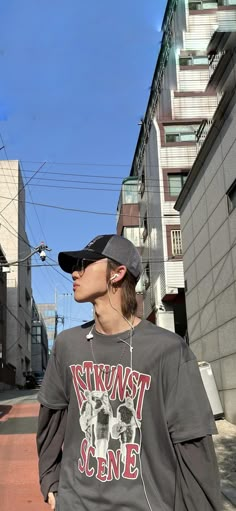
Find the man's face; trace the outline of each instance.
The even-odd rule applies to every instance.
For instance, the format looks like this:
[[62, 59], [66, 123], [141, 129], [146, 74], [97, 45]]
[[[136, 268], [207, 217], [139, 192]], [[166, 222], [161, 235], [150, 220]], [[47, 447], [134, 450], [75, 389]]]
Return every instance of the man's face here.
[[106, 275], [107, 265], [107, 259], [102, 259], [94, 262], [84, 261], [84, 265], [80, 266], [80, 265], [72, 271], [74, 298], [77, 302], [81, 303], [88, 302], [94, 303], [96, 298], [104, 296], [107, 292], [107, 279]]

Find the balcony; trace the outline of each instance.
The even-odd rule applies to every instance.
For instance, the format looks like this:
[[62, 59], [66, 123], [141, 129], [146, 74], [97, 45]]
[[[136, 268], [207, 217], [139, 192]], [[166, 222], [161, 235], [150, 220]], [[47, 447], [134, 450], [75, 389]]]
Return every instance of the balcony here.
[[[231, 69], [232, 51], [216, 51], [209, 52], [210, 61], [209, 68], [209, 79], [206, 91], [213, 88], [219, 93], [222, 93], [222, 89], [223, 89], [226, 78], [225, 73], [227, 69], [227, 75]], [[221, 38], [225, 38], [223, 37], [228, 34], [223, 33], [218, 33]]]
[[225, 53], [226, 52], [220, 52], [211, 55], [209, 61], [209, 77], [211, 78], [215, 71], [221, 59]]
[[197, 138], [197, 144], [198, 152], [201, 148], [201, 147], [205, 140], [211, 127], [213, 122], [212, 119], [204, 119], [200, 125], [196, 136]]

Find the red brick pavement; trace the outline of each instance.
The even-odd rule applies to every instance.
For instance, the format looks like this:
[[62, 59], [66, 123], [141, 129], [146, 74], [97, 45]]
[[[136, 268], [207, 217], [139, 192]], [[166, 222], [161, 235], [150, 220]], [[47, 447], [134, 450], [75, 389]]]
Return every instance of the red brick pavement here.
[[[50, 511], [50, 507], [44, 503], [40, 492], [38, 479], [37, 458], [36, 443], [35, 434], [0, 434], [0, 507], [1, 511]], [[38, 414], [39, 403], [25, 404], [15, 404], [9, 411], [2, 407], [3, 413], [6, 412], [3, 416], [0, 422], [13, 418], [36, 417]]]

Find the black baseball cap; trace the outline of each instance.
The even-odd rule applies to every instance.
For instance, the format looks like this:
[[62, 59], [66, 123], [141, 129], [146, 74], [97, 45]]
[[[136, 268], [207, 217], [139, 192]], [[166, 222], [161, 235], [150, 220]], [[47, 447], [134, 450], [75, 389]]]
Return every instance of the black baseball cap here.
[[100, 235], [96, 237], [85, 246], [82, 250], [78, 251], [60, 252], [58, 256], [58, 261], [61, 268], [68, 273], [72, 273], [72, 268], [79, 260], [83, 259], [95, 261], [105, 258], [108, 258], [122, 265], [125, 265], [128, 271], [138, 280], [142, 271], [141, 257], [136, 247], [127, 239], [121, 236], [114, 234], [108, 234], [104, 235]]

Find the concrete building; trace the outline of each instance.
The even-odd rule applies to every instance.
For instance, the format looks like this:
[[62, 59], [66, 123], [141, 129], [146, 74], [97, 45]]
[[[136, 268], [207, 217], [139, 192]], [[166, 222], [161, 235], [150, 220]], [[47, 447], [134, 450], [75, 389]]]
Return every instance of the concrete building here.
[[16, 374], [16, 385], [23, 385], [25, 380], [23, 373], [30, 370], [31, 360], [31, 264], [30, 259], [21, 264], [10, 264], [23, 259], [30, 254], [30, 248], [25, 228], [25, 194], [19, 161], [6, 161], [0, 161], [0, 183], [1, 188], [0, 205], [0, 242], [8, 261], [10, 270], [7, 274], [7, 327], [6, 350], [6, 364], [14, 370]]
[[46, 329], [48, 340], [48, 348], [50, 354], [50, 350], [51, 351], [55, 337], [57, 333], [57, 315], [56, 304], [54, 303], [37, 303], [37, 308], [43, 319], [46, 327]]
[[[205, 90], [209, 79], [209, 64], [206, 50], [212, 34], [218, 21], [218, 11], [228, 12], [229, 7], [219, 6], [217, 1], [193, 0], [168, 0], [162, 26], [163, 34], [161, 46], [151, 86], [150, 96], [139, 134], [130, 174], [138, 179], [138, 202], [140, 237], [139, 243], [144, 269], [141, 286], [143, 290], [144, 308], [144, 316], [159, 325], [185, 336], [187, 329], [182, 252], [182, 240], [179, 213], [174, 209], [174, 205], [197, 155], [198, 148], [197, 134], [203, 119], [211, 120], [220, 99], [215, 89]], [[122, 220], [118, 220], [119, 231], [122, 232]]]
[[[140, 252], [141, 248], [140, 239], [139, 216], [138, 176], [133, 176], [127, 178], [123, 181], [119, 199], [117, 209], [117, 234], [123, 236], [131, 241], [137, 247]], [[137, 297], [137, 316], [143, 317], [143, 279], [141, 279], [136, 287]]]
[[44, 373], [46, 369], [48, 361], [49, 356], [48, 347], [48, 342], [47, 329], [41, 313], [38, 311], [37, 306], [33, 298], [32, 300], [32, 320], [31, 337], [32, 341], [31, 352], [31, 368], [34, 373]]
[[226, 419], [236, 424], [236, 281], [236, 119], [236, 5], [232, 5], [218, 11], [217, 28], [212, 35], [208, 48], [208, 54], [210, 61], [210, 73], [207, 88], [213, 87], [220, 96], [221, 100], [216, 110], [211, 123], [203, 121], [199, 134], [199, 152], [189, 175], [175, 206], [180, 213], [184, 252], [184, 263], [189, 340], [192, 349], [199, 360], [205, 360], [210, 363], [215, 377]]
[[0, 390], [7, 388], [15, 385], [15, 371], [13, 367], [7, 365], [6, 361], [7, 339], [7, 276], [4, 265], [8, 264], [4, 253], [0, 244]]

